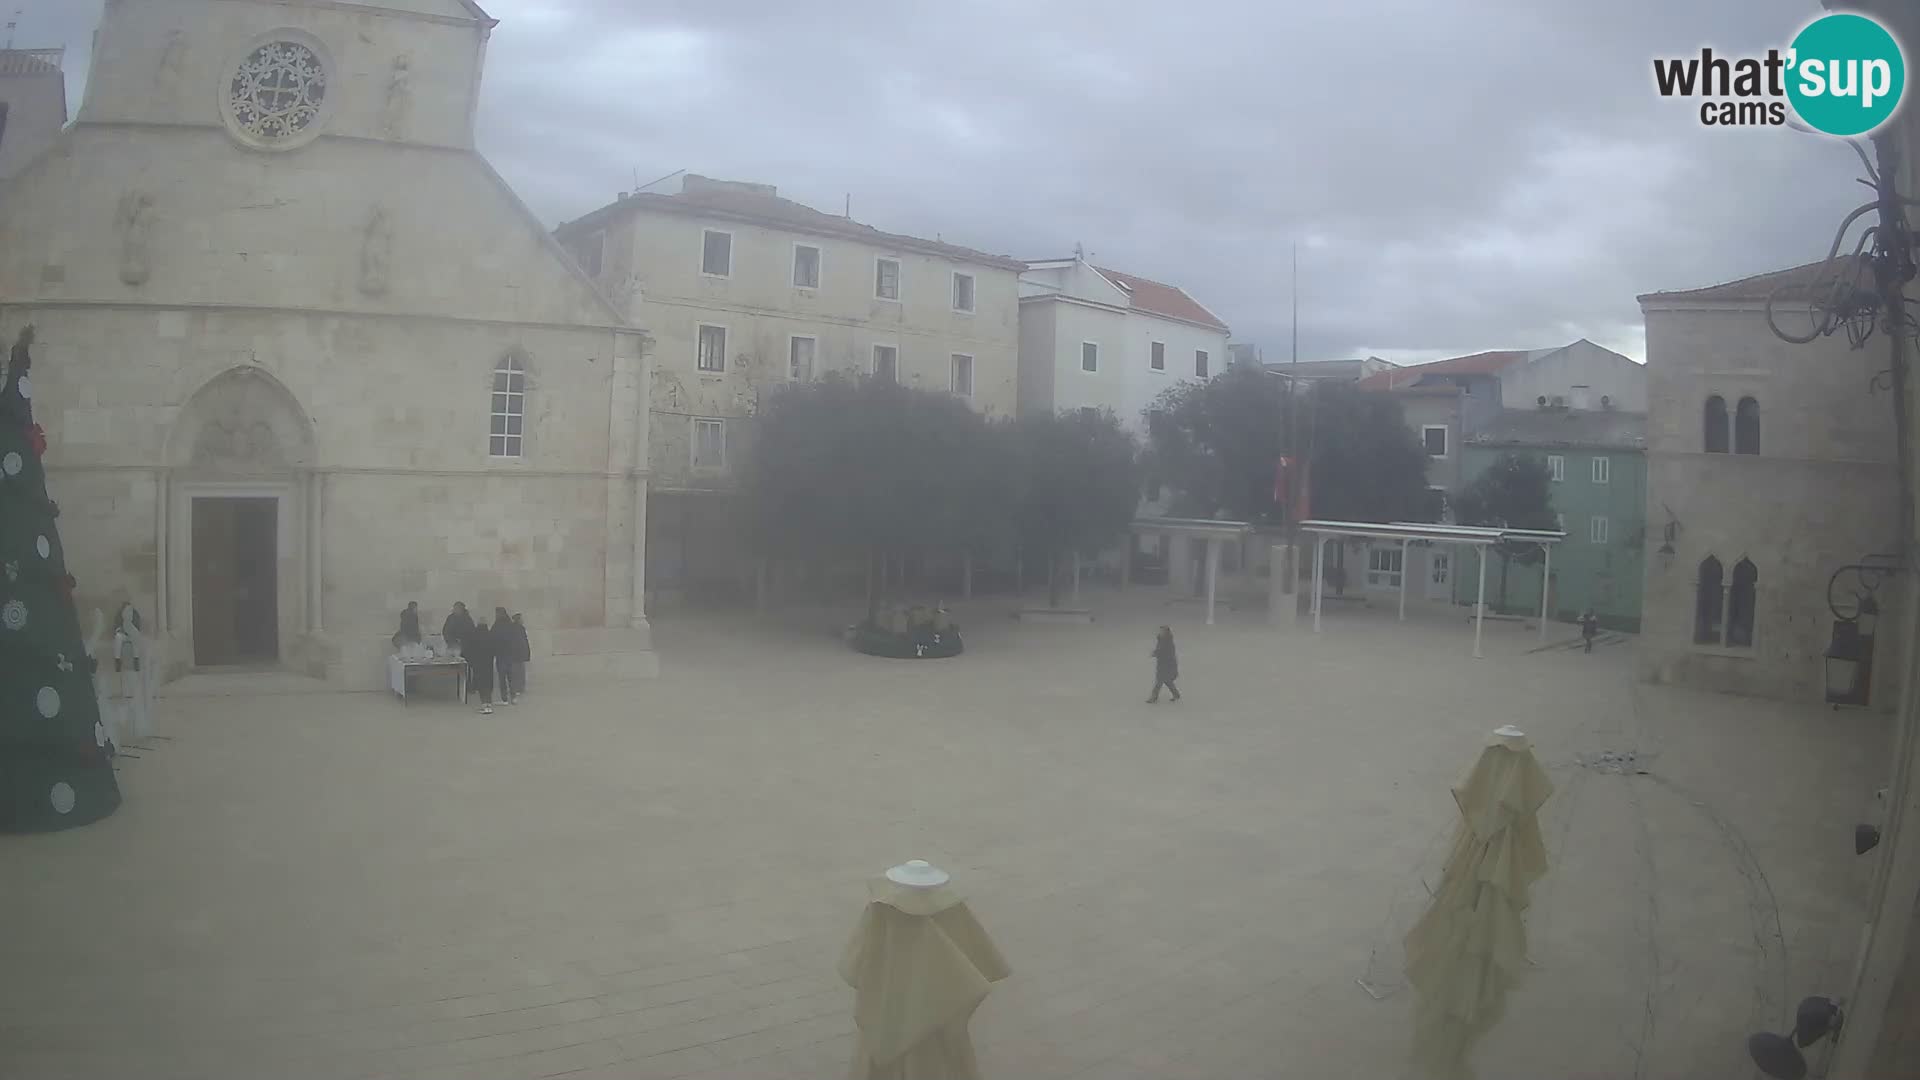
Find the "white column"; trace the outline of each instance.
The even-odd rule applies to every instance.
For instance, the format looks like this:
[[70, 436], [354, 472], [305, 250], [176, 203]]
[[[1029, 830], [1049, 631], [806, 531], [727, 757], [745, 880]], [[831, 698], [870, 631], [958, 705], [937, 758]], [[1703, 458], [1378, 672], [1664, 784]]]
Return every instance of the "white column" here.
[[634, 485], [631, 618], [630, 625], [636, 629], [646, 629], [648, 625], [644, 602], [648, 480], [643, 476], [635, 476]]
[[1322, 587], [1324, 567], [1324, 554], [1325, 536], [1316, 536], [1313, 575], [1313, 593], [1311, 599], [1311, 604], [1313, 615], [1313, 631], [1318, 634], [1321, 629]]
[[1543, 544], [1544, 560], [1542, 582], [1542, 598], [1539, 634], [1540, 640], [1545, 641], [1547, 637], [1547, 625], [1549, 608], [1549, 593], [1551, 582], [1551, 560], [1552, 544]]
[[973, 561], [972, 554], [970, 550], [963, 552], [962, 579], [962, 593], [964, 599], [971, 599], [973, 594]]
[[1406, 603], [1407, 581], [1410, 574], [1410, 540], [1403, 539], [1401, 552], [1402, 556], [1400, 576], [1399, 603], [1399, 620], [1404, 622]]
[[1133, 567], [1134, 549], [1137, 537], [1130, 531], [1125, 534], [1124, 543], [1121, 588], [1124, 592], [1131, 584], [1131, 575]]
[[170, 579], [169, 566], [170, 555], [169, 532], [171, 488], [169, 471], [164, 466], [155, 472], [156, 502], [156, 547], [157, 573], [153, 636], [158, 641], [163, 631], [172, 629], [168, 612]]
[[324, 559], [323, 541], [324, 529], [325, 474], [316, 470], [309, 474], [309, 502], [308, 519], [310, 540], [308, 553], [309, 571], [309, 627], [311, 634], [323, 633]]
[[1215, 625], [1215, 601], [1221, 543], [1217, 539], [1209, 538], [1205, 541], [1206, 545], [1205, 585], [1206, 589], [1206, 625]]
[[1489, 549], [1486, 545], [1481, 545], [1476, 548], [1478, 552], [1478, 594], [1475, 612], [1475, 632], [1473, 657], [1483, 658], [1481, 640], [1484, 617], [1487, 556]]
[[1072, 604], [1077, 608], [1080, 601], [1081, 557], [1080, 553], [1076, 548], [1071, 554], [1071, 566], [1073, 577], [1071, 600]]

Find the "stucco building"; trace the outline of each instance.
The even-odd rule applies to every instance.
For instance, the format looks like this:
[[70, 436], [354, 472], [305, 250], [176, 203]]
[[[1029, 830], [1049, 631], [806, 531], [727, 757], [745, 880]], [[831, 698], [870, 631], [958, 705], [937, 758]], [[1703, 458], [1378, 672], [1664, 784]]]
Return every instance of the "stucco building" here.
[[[1553, 546], [1550, 569], [1546, 562], [1509, 568], [1504, 610], [1522, 613], [1539, 613], [1542, 574], [1550, 570], [1549, 613], [1567, 622], [1592, 609], [1606, 628], [1633, 631], [1640, 629], [1646, 508], [1646, 415], [1610, 409], [1586, 410], [1550, 405], [1544, 407], [1504, 409], [1464, 441], [1461, 454], [1461, 481], [1467, 486], [1509, 452], [1538, 460], [1549, 470], [1551, 504], [1566, 539]], [[1451, 575], [1455, 602], [1473, 604], [1478, 570], [1474, 549], [1462, 553], [1460, 571]], [[1501, 560], [1495, 554], [1489, 568], [1489, 583], [1496, 582]]]
[[989, 417], [1011, 417], [1017, 405], [1017, 285], [1021, 262], [944, 242], [890, 233], [780, 197], [776, 187], [686, 175], [676, 193], [635, 192], [557, 229], [556, 236], [634, 319], [642, 315], [654, 339], [650, 454], [656, 471], [650, 520], [651, 587], [668, 601], [693, 590], [717, 593], [745, 589], [755, 570], [738, 501], [730, 496], [749, 448], [754, 414], [777, 388], [833, 371], [892, 378], [908, 386], [955, 394]]
[[0, 49], [0, 181], [10, 178], [51, 145], [68, 119], [68, 112], [62, 49], [8, 49]]
[[1020, 280], [1019, 316], [1020, 410], [1050, 411], [1091, 408], [1111, 410], [1130, 432], [1143, 439], [1147, 432], [1146, 413], [1161, 393], [1180, 382], [1209, 379], [1230, 363], [1228, 325], [1179, 287], [1093, 265], [1078, 253], [1070, 258], [1032, 262]]
[[[1648, 562], [1640, 653], [1641, 675], [1649, 681], [1818, 703], [1824, 699], [1824, 655], [1831, 643], [1834, 618], [1827, 601], [1828, 581], [1841, 566], [1897, 552], [1895, 445], [1890, 397], [1874, 388], [1885, 354], [1850, 348], [1844, 334], [1797, 346], [1777, 337], [1768, 326], [1763, 304], [1776, 289], [1781, 319], [1806, 324], [1806, 291], [1820, 268], [1817, 264], [1696, 290], [1656, 293], [1639, 298], [1646, 320], [1652, 407], [1648, 427]], [[1894, 665], [1880, 664], [1876, 671], [1873, 704], [1890, 707], [1898, 690]], [[1876, 651], [1894, 647], [1882, 633]]]
[[46, 461], [70, 561], [81, 569], [83, 611], [129, 596], [160, 634], [170, 675], [194, 668], [276, 668], [317, 676], [343, 687], [378, 687], [400, 607], [417, 599], [434, 628], [452, 600], [525, 612], [538, 665], [644, 673], [653, 667], [641, 593], [647, 421], [643, 338], [596, 290], [474, 149], [473, 124], [483, 57], [494, 22], [469, 0], [344, 4], [282, 0], [151, 0], [107, 5], [77, 122], [0, 192], [0, 334], [36, 326], [35, 406], [50, 435]]

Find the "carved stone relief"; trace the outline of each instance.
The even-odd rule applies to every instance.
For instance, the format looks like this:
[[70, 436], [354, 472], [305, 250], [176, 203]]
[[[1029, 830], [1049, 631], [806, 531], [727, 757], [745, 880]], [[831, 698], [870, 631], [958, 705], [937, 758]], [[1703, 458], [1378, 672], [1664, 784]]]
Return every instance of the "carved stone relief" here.
[[412, 106], [411, 72], [411, 57], [407, 53], [395, 56], [391, 67], [382, 114], [382, 132], [388, 139], [399, 140], [405, 138]]
[[150, 277], [150, 240], [153, 200], [149, 194], [141, 191], [130, 191], [122, 197], [117, 211], [116, 228], [120, 235], [122, 250], [119, 277], [126, 285], [136, 287], [144, 284]]
[[363, 233], [359, 286], [362, 293], [369, 296], [384, 296], [389, 289], [390, 267], [393, 239], [390, 217], [384, 207], [375, 205]]

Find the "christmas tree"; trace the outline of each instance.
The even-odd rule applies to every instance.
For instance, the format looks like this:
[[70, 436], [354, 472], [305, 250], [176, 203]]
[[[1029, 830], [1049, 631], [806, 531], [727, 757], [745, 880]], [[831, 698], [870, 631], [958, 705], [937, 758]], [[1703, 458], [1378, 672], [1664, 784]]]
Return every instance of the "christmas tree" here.
[[4, 382], [0, 382], [0, 831], [45, 831], [85, 824], [110, 814], [121, 803], [93, 683], [94, 662], [86, 653], [73, 597], [74, 579], [68, 574], [55, 521], [59, 509], [47, 496], [41, 458], [46, 446], [43, 430], [32, 421], [29, 351], [34, 333], [28, 326], [13, 347]]

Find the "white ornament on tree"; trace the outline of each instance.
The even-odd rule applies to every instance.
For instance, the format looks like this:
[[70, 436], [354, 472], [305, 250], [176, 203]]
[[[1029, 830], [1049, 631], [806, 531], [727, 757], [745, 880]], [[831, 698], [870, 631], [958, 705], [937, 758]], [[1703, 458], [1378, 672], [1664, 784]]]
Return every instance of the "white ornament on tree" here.
[[20, 395], [24, 399], [31, 400], [32, 394], [30, 379], [28, 375], [22, 375], [15, 381]]
[[49, 686], [42, 686], [36, 694], [36, 708], [44, 718], [51, 719], [58, 715], [61, 703], [58, 691]]
[[50, 802], [55, 812], [63, 815], [69, 813], [74, 808], [76, 801], [76, 793], [70, 784], [62, 781], [54, 784], [50, 790], [49, 795]]
[[28, 619], [28, 612], [24, 603], [18, 600], [9, 600], [0, 610], [0, 624], [10, 631], [19, 631], [26, 626]]
[[40, 535], [36, 537], [36, 550], [39, 556], [43, 559], [50, 558], [51, 550], [51, 546], [48, 538], [44, 535]]
[[10, 451], [0, 461], [0, 471], [4, 471], [6, 476], [16, 476], [22, 471], [24, 463], [18, 452]]

